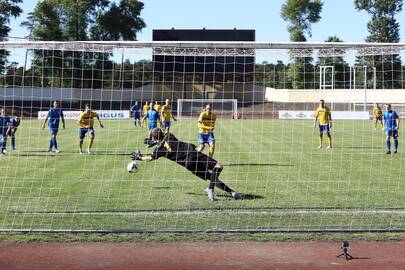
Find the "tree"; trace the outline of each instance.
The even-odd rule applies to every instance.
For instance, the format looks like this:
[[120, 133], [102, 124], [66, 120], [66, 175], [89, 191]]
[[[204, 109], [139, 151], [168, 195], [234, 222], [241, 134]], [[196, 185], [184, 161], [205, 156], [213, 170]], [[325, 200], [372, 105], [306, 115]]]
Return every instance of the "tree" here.
[[288, 30], [290, 34], [290, 40], [296, 42], [301, 42], [306, 41], [305, 33], [311, 36], [311, 24], [318, 22], [321, 18], [320, 14], [322, 10], [323, 4], [321, 0], [287, 0], [287, 2], [282, 5], [281, 11], [281, 15], [283, 19], [289, 23]]
[[[365, 11], [371, 15], [371, 18], [367, 25], [369, 35], [366, 39], [367, 42], [374, 42], [378, 43], [382, 42], [387, 43], [398, 43], [400, 40], [399, 29], [400, 25], [394, 16], [402, 10], [403, 0], [354, 0], [355, 8], [359, 11]], [[399, 55], [392, 55], [388, 56], [383, 56], [365, 57], [362, 59], [358, 59], [359, 63], [361, 61], [369, 67], [375, 67], [377, 71], [378, 87], [383, 88], [389, 87], [394, 88], [400, 87], [401, 69], [401, 61]]]
[[91, 39], [94, 40], [136, 40], [136, 36], [137, 32], [144, 28], [147, 24], [139, 17], [144, 5], [142, 2], [135, 0], [122, 0], [117, 6], [114, 2], [108, 11], [99, 13], [96, 18], [96, 23], [91, 29]]
[[[17, 5], [23, 1], [21, 0], [1, 0], [0, 5], [0, 41], [4, 41], [5, 39], [8, 35], [10, 31], [11, 30], [9, 26], [10, 20], [13, 16], [14, 18], [18, 17], [22, 12], [22, 9]], [[0, 50], [0, 74], [3, 73], [3, 68], [6, 64], [6, 59], [8, 54], [6, 50]]]
[[[36, 5], [34, 11], [25, 23], [26, 28], [32, 29], [31, 39], [38, 40], [79, 41], [90, 40], [135, 40], [137, 33], [146, 25], [140, 17], [144, 4], [136, 0], [122, 0], [118, 3], [112, 0], [43, 0]], [[34, 50], [33, 55], [33, 66], [42, 67], [40, 76], [47, 78], [42, 86], [76, 87], [83, 88], [101, 88], [106, 86], [114, 75], [108, 72], [111, 68], [110, 54], [98, 52], [65, 51], [53, 50]]]
[[[321, 18], [320, 14], [324, 3], [320, 0], [288, 0], [282, 5], [281, 12], [281, 17], [290, 24], [288, 26], [288, 31], [290, 34], [290, 40], [296, 42], [303, 42], [307, 41], [306, 35], [311, 36], [311, 24], [318, 22]], [[294, 58], [294, 63], [289, 66], [287, 77], [292, 83], [292, 88], [314, 88], [314, 75], [312, 62], [312, 58], [308, 57], [299, 58]]]

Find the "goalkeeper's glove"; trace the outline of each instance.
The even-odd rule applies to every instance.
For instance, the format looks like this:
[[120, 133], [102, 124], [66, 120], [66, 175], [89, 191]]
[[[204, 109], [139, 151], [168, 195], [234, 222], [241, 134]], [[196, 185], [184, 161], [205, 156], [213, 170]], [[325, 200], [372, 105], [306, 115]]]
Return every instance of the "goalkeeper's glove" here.
[[155, 146], [157, 143], [157, 142], [151, 139], [147, 138], [144, 139], [144, 144], [147, 145], [148, 148], [151, 147]]
[[139, 150], [134, 151], [136, 152], [131, 153], [131, 159], [134, 160], [142, 160], [143, 155], [141, 153]]

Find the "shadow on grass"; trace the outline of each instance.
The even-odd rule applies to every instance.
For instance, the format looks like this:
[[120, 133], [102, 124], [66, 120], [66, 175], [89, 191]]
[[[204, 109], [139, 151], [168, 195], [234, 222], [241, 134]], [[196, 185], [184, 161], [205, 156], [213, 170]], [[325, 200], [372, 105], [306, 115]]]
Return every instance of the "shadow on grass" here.
[[383, 145], [378, 147], [376, 146], [347, 146], [341, 148], [348, 149], [374, 149], [379, 150], [384, 149], [384, 146]]
[[227, 166], [268, 166], [285, 167], [293, 167], [294, 165], [289, 164], [285, 164], [267, 163], [225, 163], [222, 165]]
[[[245, 194], [241, 193], [241, 199], [239, 200], [249, 200], [264, 199], [265, 197], [260, 195], [252, 194]], [[228, 198], [233, 200], [232, 197], [227, 194], [221, 193], [216, 193], [216, 197], [221, 198]], [[202, 196], [206, 197], [207, 195], [204, 193], [198, 193], [188, 192], [184, 194], [195, 196]]]

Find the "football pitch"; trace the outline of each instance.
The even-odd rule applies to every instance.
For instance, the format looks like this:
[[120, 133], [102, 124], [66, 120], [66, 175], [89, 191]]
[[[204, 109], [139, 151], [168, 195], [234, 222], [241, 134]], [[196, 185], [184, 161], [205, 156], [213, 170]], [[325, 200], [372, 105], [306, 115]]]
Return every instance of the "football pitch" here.
[[[132, 120], [118, 121], [103, 121], [104, 130], [96, 125], [96, 136], [92, 155], [78, 153], [78, 132], [76, 121], [67, 121], [66, 130], [60, 129], [58, 140], [61, 153], [57, 154], [48, 153], [49, 139], [48, 131], [40, 129], [42, 122], [35, 120], [23, 120], [17, 132], [17, 151], [0, 157], [0, 190], [0, 230], [23, 230], [28, 229], [57, 230], [212, 230], [297, 229], [301, 230], [322, 229], [388, 229], [403, 228], [405, 223], [405, 175], [403, 137], [401, 129], [399, 133], [399, 154], [386, 155], [385, 136], [381, 128], [374, 130], [371, 121], [335, 121], [332, 131], [334, 149], [325, 149], [328, 141], [324, 139], [324, 149], [318, 149], [318, 130], [313, 128], [312, 121], [300, 120], [246, 120], [218, 120], [215, 133], [217, 144], [215, 158], [225, 165], [220, 178], [243, 195], [244, 199], [237, 202], [218, 190], [218, 200], [214, 202], [209, 201], [204, 191], [208, 184], [193, 175], [184, 168], [164, 158], [151, 162], [138, 162], [139, 172], [132, 175], [126, 171], [130, 153], [137, 149], [147, 153], [152, 151], [143, 145], [143, 140], [147, 135], [147, 128], [134, 127]], [[173, 123], [172, 131], [180, 140], [197, 144], [196, 120], [181, 120]]]

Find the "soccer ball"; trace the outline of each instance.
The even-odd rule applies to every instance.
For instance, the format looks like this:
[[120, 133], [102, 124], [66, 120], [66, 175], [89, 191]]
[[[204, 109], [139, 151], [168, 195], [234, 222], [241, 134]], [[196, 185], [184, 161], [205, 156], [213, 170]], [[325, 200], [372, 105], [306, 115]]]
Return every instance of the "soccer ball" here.
[[128, 163], [127, 167], [127, 171], [130, 173], [136, 173], [138, 171], [138, 167], [135, 161], [131, 161], [133, 162]]

